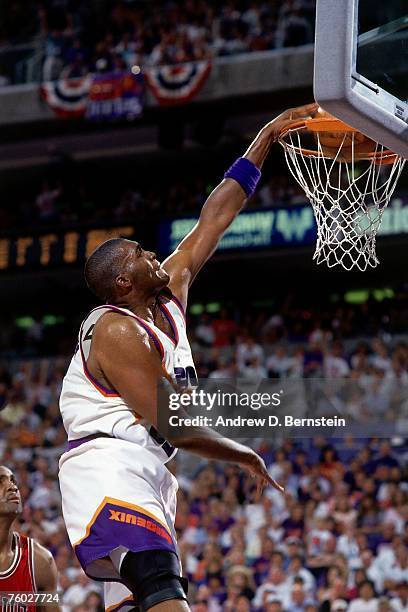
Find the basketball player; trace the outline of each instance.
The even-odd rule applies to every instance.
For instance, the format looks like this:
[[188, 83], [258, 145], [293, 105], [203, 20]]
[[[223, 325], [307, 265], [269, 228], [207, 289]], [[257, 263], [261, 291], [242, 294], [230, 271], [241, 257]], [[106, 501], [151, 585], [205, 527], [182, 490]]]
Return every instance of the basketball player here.
[[[5, 466], [0, 466], [0, 590], [2, 594], [1, 608], [2, 612], [60, 611], [60, 607], [55, 600], [57, 588], [57, 569], [52, 556], [48, 550], [32, 539], [13, 530], [14, 521], [22, 512], [22, 503], [19, 490], [13, 472]], [[37, 593], [41, 593], [44, 598], [44, 605], [36, 604], [33, 596]], [[13, 595], [18, 600], [14, 604], [9, 595]]]
[[61, 411], [69, 441], [68, 450], [60, 459], [60, 478], [64, 517], [69, 536], [81, 565], [89, 576], [105, 582], [105, 605], [108, 612], [139, 609], [160, 612], [180, 612], [188, 610], [185, 580], [181, 577], [174, 528], [177, 482], [165, 465], [175, 454], [176, 446], [206, 458], [234, 462], [254, 476], [261, 487], [268, 483], [283, 490], [269, 475], [262, 459], [251, 449], [205, 430], [172, 442], [164, 439], [157, 430], [157, 385], [163, 377], [172, 377], [181, 386], [193, 386], [198, 382], [188, 340], [184, 315], [189, 289], [198, 272], [215, 250], [220, 239], [256, 188], [262, 165], [281, 128], [287, 125], [289, 119], [311, 116], [316, 104], [285, 112], [263, 128], [242, 158], [238, 159], [226, 173], [224, 179], [206, 201], [197, 224], [172, 255], [161, 266], [154, 254], [135, 242], [123, 239], [109, 240], [96, 249], [86, 262], [85, 275], [87, 284], [103, 303], [89, 314], [81, 326], [77, 349], [64, 379], [60, 402]]

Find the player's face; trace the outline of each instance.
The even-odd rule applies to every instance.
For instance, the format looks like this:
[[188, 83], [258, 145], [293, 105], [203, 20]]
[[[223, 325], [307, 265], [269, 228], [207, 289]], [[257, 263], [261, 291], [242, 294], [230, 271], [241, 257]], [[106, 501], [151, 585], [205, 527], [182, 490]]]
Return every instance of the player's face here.
[[22, 511], [22, 503], [20, 494], [16, 480], [13, 472], [4, 466], [0, 466], [0, 516], [11, 515], [19, 515]]
[[128, 241], [126, 267], [131, 273], [136, 285], [144, 289], [160, 289], [168, 284], [170, 279], [168, 274], [161, 266], [154, 252], [144, 250], [139, 243], [132, 241]]

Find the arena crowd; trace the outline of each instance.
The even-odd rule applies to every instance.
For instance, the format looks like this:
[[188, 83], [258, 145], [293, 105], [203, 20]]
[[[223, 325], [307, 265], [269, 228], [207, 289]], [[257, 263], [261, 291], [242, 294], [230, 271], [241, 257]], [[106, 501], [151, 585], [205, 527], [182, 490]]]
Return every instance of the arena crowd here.
[[[198, 463], [193, 474], [172, 466], [179, 478], [180, 488], [176, 525], [184, 568], [191, 581], [191, 599], [194, 612], [340, 612], [403, 612], [408, 604], [408, 551], [406, 461], [408, 449], [406, 445], [392, 447], [388, 441], [376, 439], [362, 440], [349, 438], [328, 442], [324, 439], [285, 440], [273, 447], [262, 441], [259, 448], [273, 477], [285, 485], [285, 496], [267, 488], [260, 500], [256, 500], [253, 481], [234, 466]], [[26, 373], [20, 371], [16, 376], [20, 397], [14, 396], [1, 414], [1, 462], [16, 471], [26, 508], [19, 529], [36, 538], [51, 550], [57, 563], [64, 612], [96, 612], [102, 609], [100, 586], [87, 578], [80, 569], [69, 545], [61, 515], [57, 475], [58, 457], [65, 449], [65, 435], [58, 414], [57, 402], [60, 379], [58, 373], [44, 384], [38, 381], [27, 382]]]
[[[257, 501], [252, 480], [234, 466], [188, 461], [181, 455], [172, 468], [180, 481], [179, 504], [176, 524], [184, 568], [191, 581], [191, 599], [194, 612], [401, 612], [408, 607], [407, 446], [400, 438], [393, 441], [347, 437], [327, 440], [320, 438], [257, 440], [256, 444], [274, 478], [286, 486], [284, 497], [269, 487]], [[212, 315], [205, 312], [192, 318], [192, 343], [199, 377], [232, 378], [238, 376], [253, 380], [268, 376], [285, 382], [312, 377], [350, 381], [346, 394], [330, 398], [330, 404], [340, 414], [356, 421], [374, 413], [384, 424], [400, 415], [408, 377], [408, 348], [398, 333], [398, 322], [406, 321], [405, 302], [385, 300], [383, 305], [342, 306], [314, 313], [305, 308], [300, 312], [287, 295], [284, 306], [250, 322], [244, 311], [232, 317], [225, 308]], [[65, 448], [66, 436], [59, 416], [58, 397], [67, 359], [59, 353], [45, 360], [44, 328], [38, 319], [24, 332], [33, 351], [31, 358], [9, 360], [0, 371], [0, 462], [16, 470], [26, 506], [20, 527], [52, 550], [59, 570], [65, 612], [97, 611], [102, 609], [100, 587], [83, 575], [68, 544], [61, 513], [57, 476], [58, 458]], [[372, 338], [362, 343], [355, 334], [360, 327]], [[388, 323], [386, 313], [392, 314], [393, 327]]]
[[172, 1], [121, 0], [92, 2], [81, 0], [13, 0], [0, 28], [0, 49], [33, 37], [42, 45], [44, 57], [42, 71], [43, 80], [80, 77], [90, 72], [124, 71], [136, 66], [147, 66], [185, 62], [271, 49], [300, 46], [312, 42], [314, 32], [315, 0], [231, 0], [222, 3], [202, 0]]

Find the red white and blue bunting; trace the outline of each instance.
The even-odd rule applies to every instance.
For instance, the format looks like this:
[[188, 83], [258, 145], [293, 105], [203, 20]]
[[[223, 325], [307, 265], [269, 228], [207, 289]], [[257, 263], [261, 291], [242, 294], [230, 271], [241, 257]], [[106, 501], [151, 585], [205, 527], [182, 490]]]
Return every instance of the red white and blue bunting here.
[[182, 104], [191, 100], [200, 90], [206, 81], [211, 70], [211, 62], [207, 61], [199, 61], [197, 62], [191, 62], [169, 66], [161, 66], [145, 68], [144, 72], [147, 85], [157, 100], [162, 105], [167, 105]]
[[87, 75], [86, 77], [78, 79], [68, 79], [51, 82], [46, 82], [41, 85], [40, 92], [42, 98], [59, 117], [64, 118], [78, 118], [84, 116], [86, 111], [89, 94], [92, 82], [92, 75]]

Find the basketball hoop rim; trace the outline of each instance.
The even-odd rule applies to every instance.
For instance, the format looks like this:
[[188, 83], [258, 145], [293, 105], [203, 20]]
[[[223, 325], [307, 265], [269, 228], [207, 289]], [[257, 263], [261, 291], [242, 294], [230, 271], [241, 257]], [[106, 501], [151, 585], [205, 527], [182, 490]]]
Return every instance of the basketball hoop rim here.
[[[357, 133], [361, 132], [338, 119], [334, 117], [325, 117], [323, 118], [317, 117], [308, 119], [295, 119], [281, 129], [278, 137], [278, 141], [286, 151], [293, 151], [297, 154], [301, 154], [307, 157], [322, 157], [318, 150], [309, 149], [296, 146], [285, 141], [285, 136], [291, 132], [297, 132], [304, 129], [313, 134], [317, 134], [320, 132], [332, 132], [348, 134]], [[356, 161], [367, 160], [379, 165], [391, 164], [398, 160], [399, 155], [390, 150], [386, 149], [381, 151], [367, 152], [361, 157], [356, 158]]]

